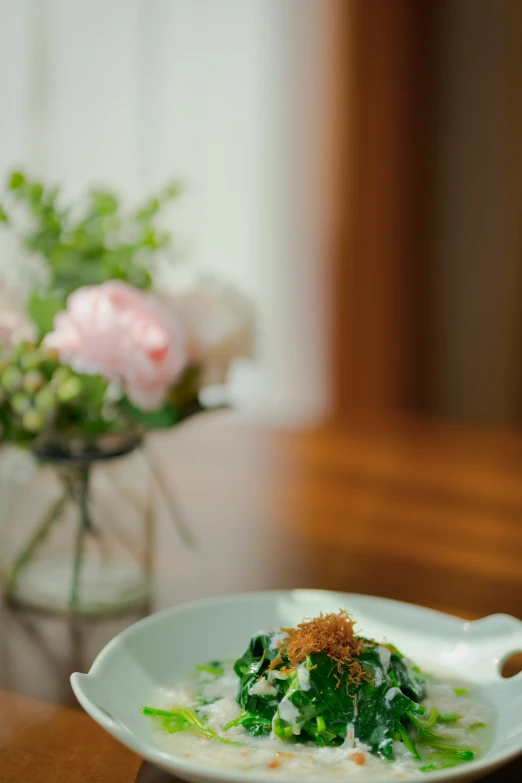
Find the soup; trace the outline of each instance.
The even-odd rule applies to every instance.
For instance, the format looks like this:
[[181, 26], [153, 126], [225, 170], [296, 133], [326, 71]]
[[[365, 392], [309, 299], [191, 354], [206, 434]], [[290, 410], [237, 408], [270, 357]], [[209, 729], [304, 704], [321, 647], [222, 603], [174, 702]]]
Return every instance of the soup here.
[[296, 778], [304, 780], [396, 779], [467, 763], [483, 754], [492, 742], [493, 721], [491, 711], [465, 683], [458, 683], [423, 672], [393, 646], [356, 636], [352, 619], [344, 612], [304, 622], [296, 629], [255, 634], [243, 656], [233, 663], [214, 661], [197, 667], [194, 676], [173, 688], [154, 695], [153, 705], [142, 710], [157, 724], [152, 727], [156, 741], [164, 750], [206, 766], [260, 773], [276, 778]]

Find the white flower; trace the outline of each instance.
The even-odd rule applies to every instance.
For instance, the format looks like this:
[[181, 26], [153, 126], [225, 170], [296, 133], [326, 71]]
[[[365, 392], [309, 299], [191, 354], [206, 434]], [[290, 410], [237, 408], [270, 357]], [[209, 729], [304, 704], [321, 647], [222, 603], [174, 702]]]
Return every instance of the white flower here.
[[14, 345], [23, 340], [34, 340], [36, 336], [36, 330], [34, 325], [27, 315], [25, 307], [29, 295], [36, 287], [44, 281], [47, 270], [45, 262], [40, 256], [30, 253], [23, 245], [11, 226], [4, 224], [0, 224], [0, 346]]
[[202, 387], [222, 384], [226, 382], [231, 363], [235, 358], [244, 357], [249, 358], [253, 355], [255, 328], [253, 312], [250, 301], [234, 288], [223, 285], [216, 281], [207, 278], [185, 291], [170, 296], [167, 301], [174, 310], [184, 328], [187, 342], [186, 347], [189, 362], [202, 365]]
[[10, 305], [3, 295], [0, 295], [0, 348], [14, 347], [21, 342], [26, 341], [33, 342], [36, 338], [36, 330], [35, 326], [29, 319], [21, 309], [16, 309]]
[[25, 199], [20, 199], [14, 192], [9, 192], [2, 196], [2, 206], [9, 218], [9, 230], [19, 237], [23, 237], [36, 231], [38, 227], [38, 221], [36, 217]]
[[33, 290], [46, 282], [49, 273], [46, 261], [42, 256], [30, 252], [23, 244], [20, 237], [10, 225], [4, 223], [0, 225], [0, 293], [16, 308], [23, 308], [28, 297]]

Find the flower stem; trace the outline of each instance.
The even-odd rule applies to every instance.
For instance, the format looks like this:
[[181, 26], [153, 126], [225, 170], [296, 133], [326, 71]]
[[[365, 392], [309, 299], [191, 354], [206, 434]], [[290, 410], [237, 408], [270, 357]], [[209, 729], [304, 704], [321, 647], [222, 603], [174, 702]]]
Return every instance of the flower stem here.
[[27, 545], [13, 563], [9, 577], [6, 584], [6, 594], [14, 596], [16, 584], [24, 567], [27, 565], [37, 550], [44, 542], [48, 535], [53, 525], [59, 518], [64, 508], [68, 498], [66, 490], [51, 507], [40, 525], [33, 534]]
[[149, 467], [157, 485], [163, 497], [167, 507], [176, 527], [180, 537], [187, 547], [194, 548], [195, 544], [193, 535], [184, 519], [183, 515], [171, 489], [167, 489], [163, 475], [161, 471], [157, 466], [151, 454], [143, 447], [141, 451]]
[[78, 477], [79, 485], [78, 489], [79, 513], [78, 529], [77, 533], [75, 551], [69, 606], [70, 611], [74, 613], [78, 610], [79, 589], [83, 555], [83, 549], [85, 534], [91, 527], [88, 505], [90, 469], [89, 465], [80, 465], [78, 468]]

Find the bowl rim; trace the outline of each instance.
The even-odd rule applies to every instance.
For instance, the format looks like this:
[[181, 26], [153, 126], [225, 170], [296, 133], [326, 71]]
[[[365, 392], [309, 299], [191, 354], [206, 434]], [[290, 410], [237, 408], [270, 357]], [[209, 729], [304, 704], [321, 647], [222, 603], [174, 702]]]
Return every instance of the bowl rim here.
[[[105, 660], [122, 641], [161, 619], [186, 613], [198, 608], [209, 609], [218, 604], [244, 602], [268, 597], [315, 596], [338, 596], [345, 601], [356, 598], [389, 605], [393, 604], [409, 611], [413, 610], [426, 615], [434, 615], [454, 623], [456, 627], [465, 627], [486, 619], [469, 620], [421, 605], [375, 595], [308, 588], [261, 590], [229, 593], [197, 599], [167, 607], [140, 619], [118, 633], [98, 653], [87, 674], [75, 672], [70, 677], [71, 685], [77, 699], [90, 717], [123, 744], [145, 759], [168, 771], [182, 773], [208, 781], [221, 781], [225, 783], [270, 783], [281, 780], [287, 783], [302, 783], [300, 778], [278, 778], [251, 772], [244, 772], [223, 768], [212, 768], [162, 750], [150, 742], [136, 735], [104, 708], [92, 701], [84, 689], [84, 682], [95, 679]], [[434, 782], [480, 777], [504, 765], [522, 754], [522, 739], [518, 748], [495, 752], [496, 738], [492, 746], [485, 756], [454, 768], [430, 772], [428, 779], [423, 771], [403, 779], [409, 783], [420, 783], [427, 780]], [[522, 621], [510, 614], [496, 613], [487, 617], [500, 617], [508, 619], [520, 628], [522, 650]], [[383, 780], [366, 777], [364, 783], [383, 783]], [[506, 681], [522, 679], [522, 672]], [[491, 750], [495, 754], [490, 757]]]

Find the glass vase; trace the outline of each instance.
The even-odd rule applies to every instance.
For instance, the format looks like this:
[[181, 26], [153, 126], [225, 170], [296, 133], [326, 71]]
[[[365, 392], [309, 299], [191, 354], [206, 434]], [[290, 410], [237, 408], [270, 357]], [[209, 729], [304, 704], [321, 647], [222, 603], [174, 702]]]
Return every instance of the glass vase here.
[[108, 438], [95, 444], [54, 444], [36, 452], [24, 451], [15, 447], [5, 447], [0, 453], [0, 561], [4, 594], [9, 602], [34, 609], [77, 615], [110, 614], [142, 607], [148, 604], [151, 579], [152, 528], [154, 515], [153, 478], [142, 450], [140, 436], [134, 433], [128, 436]]

